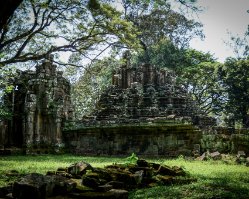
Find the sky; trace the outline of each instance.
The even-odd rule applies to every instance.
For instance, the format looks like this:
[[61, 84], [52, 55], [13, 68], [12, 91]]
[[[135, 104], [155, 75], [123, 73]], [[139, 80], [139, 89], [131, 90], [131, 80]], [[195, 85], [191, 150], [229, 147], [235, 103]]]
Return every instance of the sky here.
[[191, 41], [190, 46], [195, 49], [205, 52], [209, 52], [215, 56], [220, 62], [224, 62], [225, 59], [230, 56], [235, 56], [232, 50], [225, 42], [229, 42], [231, 36], [227, 33], [229, 32], [234, 36], [238, 35], [242, 37], [246, 31], [249, 24], [249, 13], [246, 11], [249, 10], [249, 0], [198, 0], [198, 4], [204, 8], [204, 11], [198, 14], [199, 20], [203, 25], [203, 31], [206, 38], [202, 41], [198, 39]]

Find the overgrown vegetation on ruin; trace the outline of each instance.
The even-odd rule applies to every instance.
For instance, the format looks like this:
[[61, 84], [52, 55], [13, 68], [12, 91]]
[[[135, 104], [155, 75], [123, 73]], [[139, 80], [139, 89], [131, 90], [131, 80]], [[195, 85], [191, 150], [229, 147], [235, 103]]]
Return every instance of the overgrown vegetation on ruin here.
[[[248, 167], [241, 165], [237, 165], [232, 161], [223, 162], [221, 161], [196, 161], [184, 160], [181, 156], [177, 159], [148, 159], [146, 160], [165, 164], [171, 166], [182, 166], [193, 177], [197, 179], [197, 181], [190, 184], [185, 185], [163, 186], [159, 186], [147, 189], [137, 190], [130, 192], [129, 197], [138, 199], [143, 198], [202, 198], [247, 198], [249, 193], [248, 178], [249, 172]], [[96, 167], [102, 167], [114, 163], [123, 163], [127, 162], [128, 158], [98, 157], [89, 157], [66, 155], [39, 155], [35, 156], [18, 156], [0, 157], [0, 186], [3, 186], [15, 180], [17, 178], [6, 175], [12, 170], [16, 170], [21, 174], [36, 172], [44, 174], [49, 170], [54, 170], [60, 167], [66, 167], [73, 163], [81, 161], [87, 162]]]

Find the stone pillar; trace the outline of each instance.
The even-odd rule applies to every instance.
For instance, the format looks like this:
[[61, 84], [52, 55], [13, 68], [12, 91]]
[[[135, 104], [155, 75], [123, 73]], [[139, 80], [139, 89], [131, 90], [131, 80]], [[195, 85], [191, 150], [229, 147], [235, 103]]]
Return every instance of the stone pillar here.
[[25, 110], [26, 117], [24, 123], [25, 123], [24, 132], [24, 146], [28, 148], [33, 146], [34, 144], [34, 139], [35, 129], [36, 131], [34, 124], [35, 126], [36, 121], [35, 117], [36, 113], [36, 109], [37, 103], [36, 95], [32, 93], [28, 92], [26, 97], [25, 104], [26, 105]]
[[5, 138], [6, 126], [3, 121], [0, 121], [0, 150], [3, 150], [5, 145]]
[[119, 75], [118, 74], [114, 74], [112, 78], [112, 85], [117, 86], [119, 86]]
[[130, 88], [133, 81], [132, 74], [132, 70], [131, 69], [127, 69], [127, 88]]
[[25, 147], [29, 148], [33, 146], [34, 142], [33, 144], [34, 132], [34, 117], [35, 113], [30, 111], [27, 116], [25, 124], [24, 142]]
[[165, 85], [166, 81], [165, 83], [165, 78], [166, 72], [163, 70], [161, 70], [159, 76], [160, 79], [159, 82], [160, 87], [161, 85]]
[[136, 72], [136, 77], [135, 75], [136, 80], [134, 80], [142, 85], [144, 85], [144, 74], [141, 68], [139, 68]]
[[142, 82], [142, 85], [144, 85], [148, 84], [148, 72], [147, 65], [143, 64], [142, 67], [142, 72], [143, 76], [142, 80], [141, 84]]
[[154, 82], [154, 77], [153, 73], [152, 66], [149, 65], [148, 68], [148, 84], [153, 84]]
[[56, 128], [55, 141], [56, 143], [54, 144], [61, 144], [62, 142], [61, 138], [62, 138], [61, 124], [62, 120], [61, 118], [57, 118], [56, 121]]
[[122, 80], [121, 78], [122, 83], [122, 87], [120, 88], [125, 89], [127, 88], [127, 71], [126, 67], [122, 67], [121, 72], [121, 76]]
[[34, 137], [34, 144], [38, 146], [39, 146], [41, 141], [42, 127], [42, 117], [39, 109], [36, 114], [36, 120], [35, 124], [36, 124], [35, 128]]

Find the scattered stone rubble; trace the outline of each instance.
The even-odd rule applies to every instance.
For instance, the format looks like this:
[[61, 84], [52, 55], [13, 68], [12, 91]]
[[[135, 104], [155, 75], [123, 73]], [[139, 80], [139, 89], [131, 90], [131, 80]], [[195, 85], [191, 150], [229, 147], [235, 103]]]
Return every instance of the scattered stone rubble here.
[[170, 185], [176, 183], [182, 184], [183, 183], [190, 183], [195, 180], [191, 178], [182, 168], [175, 166], [173, 168], [157, 163], [150, 163], [142, 159], [138, 159], [136, 164], [115, 164], [109, 165], [103, 168], [96, 168], [85, 162], [79, 162], [71, 165], [67, 168], [58, 168], [57, 171], [48, 171], [46, 175], [35, 173], [28, 174], [17, 181], [11, 186], [0, 188], [0, 198], [31, 199], [59, 198], [58, 197], [67, 199], [74, 198], [96, 198], [128, 199], [128, 191], [139, 188], [151, 187], [159, 185]]
[[220, 153], [219, 151], [211, 152], [211, 154], [209, 151], [205, 152], [200, 156], [196, 157], [196, 160], [204, 161], [209, 160], [221, 160], [227, 163], [231, 162], [229, 163], [243, 164], [247, 166], [249, 166], [249, 157], [247, 157], [245, 152], [243, 151], [238, 151], [237, 155], [235, 156], [233, 155]]

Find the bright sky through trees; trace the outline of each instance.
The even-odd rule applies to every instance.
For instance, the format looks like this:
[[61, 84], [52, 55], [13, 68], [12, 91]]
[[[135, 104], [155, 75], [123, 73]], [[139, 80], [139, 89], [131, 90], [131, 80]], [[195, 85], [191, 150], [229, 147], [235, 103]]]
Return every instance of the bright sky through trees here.
[[[190, 42], [191, 48], [205, 52], [209, 52], [215, 56], [220, 62], [224, 62], [225, 59], [230, 56], [234, 57], [235, 55], [231, 47], [230, 47], [225, 43], [231, 41], [231, 36], [238, 36], [243, 37], [246, 31], [249, 24], [249, 13], [246, 11], [249, 10], [249, 0], [198, 0], [197, 5], [203, 8], [202, 12], [198, 13], [198, 17], [197, 21], [199, 21], [204, 24], [203, 30], [205, 35], [205, 39], [203, 41], [199, 39], [195, 39]], [[120, 0], [116, 0], [116, 3], [119, 4]], [[115, 6], [119, 8], [119, 6]]]
[[204, 24], [204, 33], [206, 37], [204, 41], [197, 40], [193, 40], [190, 44], [192, 48], [206, 52], [210, 52], [222, 62], [229, 56], [234, 56], [233, 50], [228, 46], [224, 43], [229, 41], [231, 36], [227, 33], [230, 32], [233, 36], [237, 35], [243, 37], [243, 35], [246, 31], [249, 23], [249, 13], [246, 11], [249, 10], [249, 0], [199, 0], [197, 5], [204, 7], [204, 11], [199, 14], [199, 18], [200, 22]]

